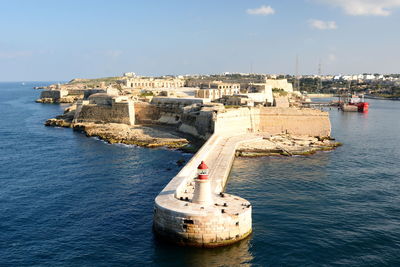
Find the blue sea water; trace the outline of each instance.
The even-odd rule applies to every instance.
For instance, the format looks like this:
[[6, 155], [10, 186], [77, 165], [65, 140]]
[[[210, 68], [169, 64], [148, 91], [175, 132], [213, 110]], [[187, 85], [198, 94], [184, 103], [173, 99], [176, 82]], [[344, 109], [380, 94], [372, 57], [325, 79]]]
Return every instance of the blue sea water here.
[[146, 149], [133, 146], [111, 145], [68, 129], [42, 126], [45, 120], [61, 113], [66, 106], [34, 103], [40, 92], [31, 87], [47, 83], [0, 83], [0, 266], [255, 266], [400, 266], [400, 122], [400, 102], [370, 100], [370, 112], [365, 114], [330, 111], [334, 137], [345, 145], [336, 150], [307, 157], [237, 158], [226, 190], [249, 200], [253, 205], [253, 234], [247, 239], [231, 246], [214, 249], [203, 249], [180, 247], [157, 240], [152, 231], [153, 199], [179, 170], [176, 161], [183, 158], [187, 160], [192, 156], [177, 151], [162, 149]]

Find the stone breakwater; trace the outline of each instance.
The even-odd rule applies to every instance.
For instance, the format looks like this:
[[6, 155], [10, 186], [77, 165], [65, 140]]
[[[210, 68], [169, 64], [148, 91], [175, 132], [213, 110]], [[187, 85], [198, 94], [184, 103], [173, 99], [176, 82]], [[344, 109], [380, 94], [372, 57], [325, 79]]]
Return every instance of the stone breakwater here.
[[[262, 136], [255, 134], [249, 134], [234, 136], [227, 136], [214, 134], [209, 139], [187, 164], [170, 182], [155, 199], [154, 218], [154, 230], [158, 235], [178, 244], [202, 247], [213, 247], [231, 244], [247, 237], [252, 231], [252, 208], [250, 203], [245, 199], [232, 195], [223, 192], [235, 155], [235, 150], [240, 143], [257, 140], [262, 140]], [[209, 177], [212, 191], [212, 203], [208, 205], [200, 204], [192, 202], [197, 167], [203, 159], [209, 165], [210, 173]]]

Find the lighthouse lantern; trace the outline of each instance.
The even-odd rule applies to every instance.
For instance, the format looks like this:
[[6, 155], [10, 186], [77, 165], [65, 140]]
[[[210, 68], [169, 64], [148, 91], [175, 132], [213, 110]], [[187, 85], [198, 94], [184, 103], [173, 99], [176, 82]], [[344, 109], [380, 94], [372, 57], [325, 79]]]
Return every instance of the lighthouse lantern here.
[[198, 175], [198, 179], [199, 179], [203, 180], [208, 179], [208, 167], [204, 162], [203, 160], [198, 167], [197, 171]]

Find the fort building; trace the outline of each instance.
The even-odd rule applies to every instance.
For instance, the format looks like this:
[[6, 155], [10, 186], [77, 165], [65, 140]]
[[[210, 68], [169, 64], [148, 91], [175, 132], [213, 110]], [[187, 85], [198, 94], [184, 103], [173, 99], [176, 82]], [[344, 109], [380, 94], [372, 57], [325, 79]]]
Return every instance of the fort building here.
[[196, 93], [196, 97], [199, 98], [205, 98], [213, 100], [218, 99], [224, 96], [229, 96], [237, 94], [241, 93], [240, 92], [240, 84], [236, 83], [228, 83], [217, 81], [213, 81], [215, 82], [210, 83], [207, 85], [201, 85], [199, 90]]
[[124, 83], [125, 88], [139, 89], [160, 88], [171, 88], [184, 87], [185, 83], [185, 80], [181, 78], [174, 78], [172, 77], [164, 78], [142, 77], [128, 77], [123, 81]]
[[87, 122], [98, 123], [119, 123], [131, 125], [135, 125], [135, 117], [134, 104], [132, 100], [125, 96], [120, 96], [112, 95], [105, 93], [96, 93], [89, 96], [87, 100], [78, 100], [76, 110], [73, 121], [75, 123]]

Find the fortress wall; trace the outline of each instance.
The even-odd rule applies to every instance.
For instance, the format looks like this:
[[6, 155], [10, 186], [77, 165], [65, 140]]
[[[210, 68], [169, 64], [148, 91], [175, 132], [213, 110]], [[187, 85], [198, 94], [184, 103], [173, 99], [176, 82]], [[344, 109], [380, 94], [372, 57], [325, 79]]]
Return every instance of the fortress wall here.
[[191, 114], [183, 113], [181, 117], [181, 121], [182, 123], [179, 128], [179, 131], [190, 134], [197, 137], [207, 140], [214, 131], [214, 122], [213, 113], [211, 112], [200, 111], [199, 114], [195, 115]]
[[261, 107], [260, 110], [260, 121], [259, 132], [266, 132], [272, 134], [278, 134], [284, 132], [297, 135], [305, 135], [326, 137], [331, 135], [331, 126], [328, 112], [324, 112], [319, 110], [309, 109], [287, 108]]
[[111, 106], [101, 105], [83, 105], [79, 113], [75, 115], [74, 121], [79, 122], [107, 123], [121, 123], [131, 125], [135, 124], [135, 119], [133, 115], [134, 113], [134, 108], [133, 104], [129, 103], [115, 103]]
[[44, 98], [59, 99], [68, 95], [68, 91], [64, 90], [46, 90], [41, 92], [40, 98]]
[[312, 109], [285, 108], [269, 107], [258, 107], [254, 108], [245, 107], [236, 109], [228, 109], [223, 112], [214, 113], [201, 111], [198, 115], [187, 114], [183, 114], [181, 119], [182, 123], [180, 127], [180, 131], [188, 133], [201, 138], [206, 139], [213, 133], [222, 134], [239, 134], [255, 132], [265, 132], [269, 134], [273, 134], [288, 133], [296, 135], [302, 135], [319, 136], [323, 137], [330, 136], [331, 131], [331, 127], [328, 113]]
[[309, 109], [288, 108], [266, 107], [259, 107], [255, 108], [249, 108], [229, 109], [222, 113], [218, 113], [214, 125], [215, 133], [223, 134], [226, 133], [234, 133], [265, 132], [269, 134], [273, 134], [288, 133], [296, 135], [302, 135], [319, 136], [323, 137], [330, 136], [331, 130], [331, 125], [328, 113], [319, 110]]
[[87, 89], [69, 89], [68, 91], [67, 89], [68, 95], [80, 96], [83, 96], [86, 90]]
[[135, 119], [138, 123], [142, 123], [155, 121], [159, 119], [160, 117], [160, 109], [155, 105], [150, 104], [145, 102], [135, 102], [134, 105], [135, 115]]
[[218, 113], [215, 120], [214, 125], [214, 133], [224, 134], [225, 133], [236, 133], [236, 134], [252, 132], [257, 131], [259, 126], [259, 112], [258, 108], [249, 108], [245, 108], [231, 109], [227, 109], [226, 112]]

